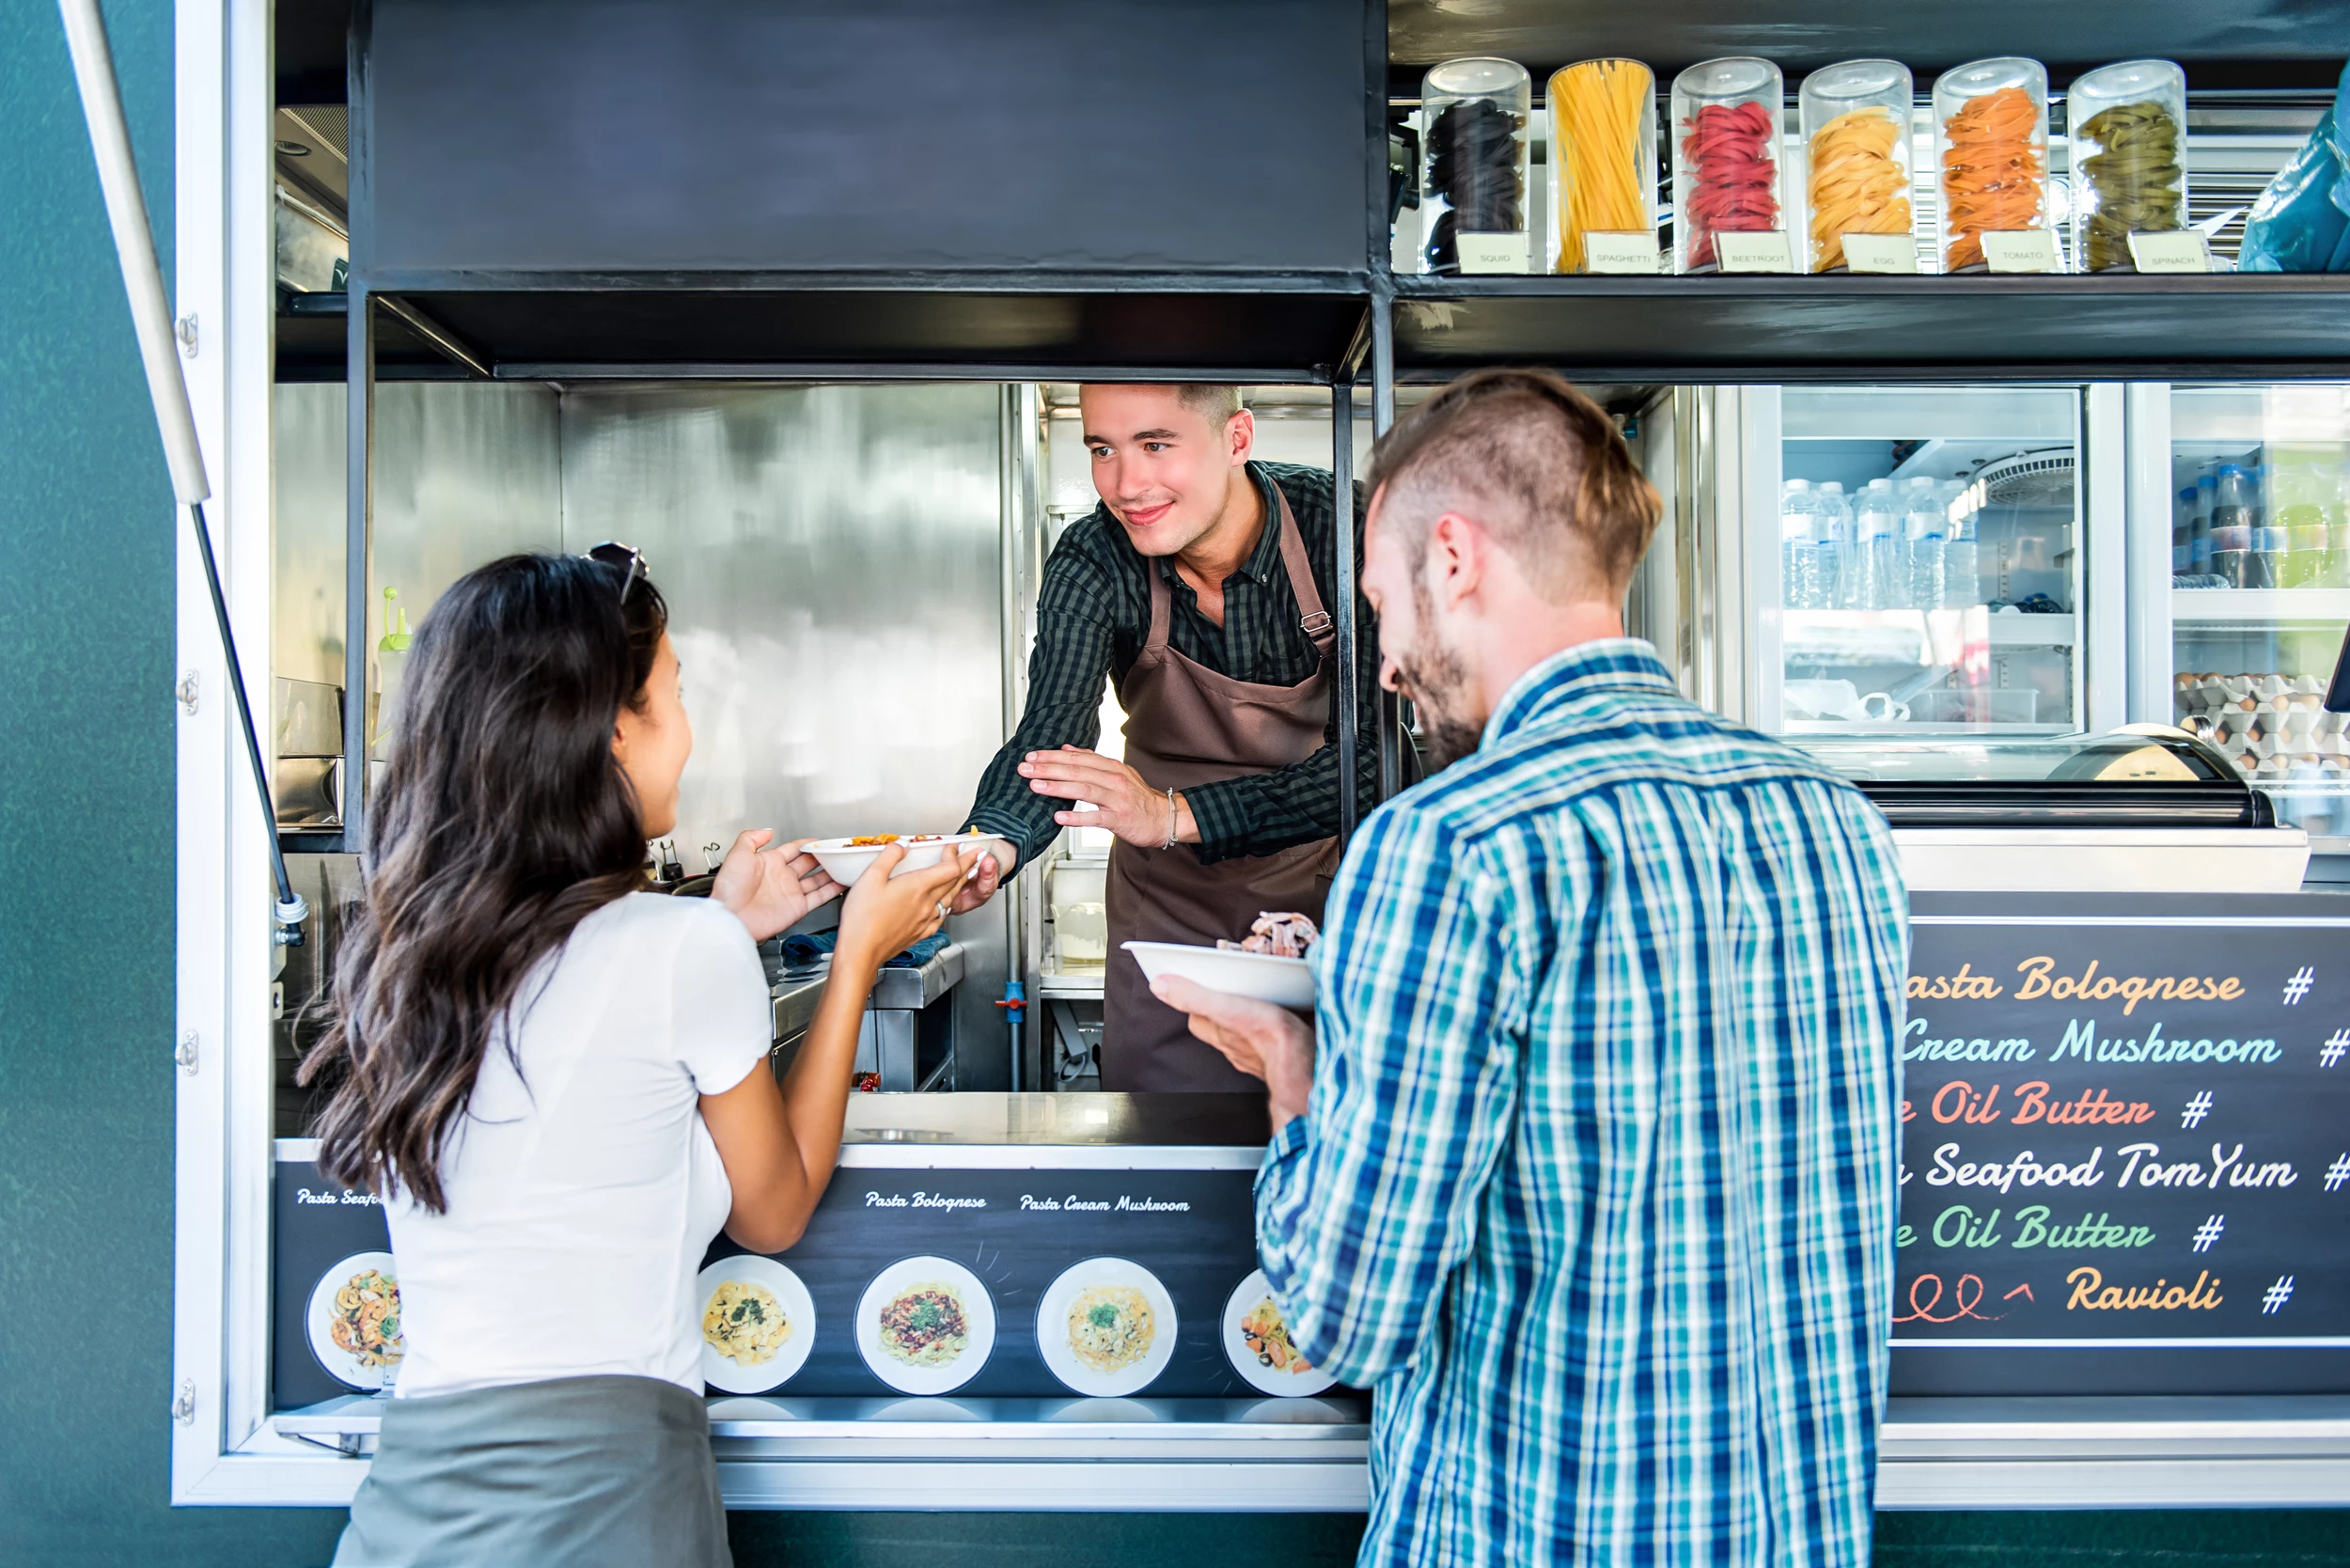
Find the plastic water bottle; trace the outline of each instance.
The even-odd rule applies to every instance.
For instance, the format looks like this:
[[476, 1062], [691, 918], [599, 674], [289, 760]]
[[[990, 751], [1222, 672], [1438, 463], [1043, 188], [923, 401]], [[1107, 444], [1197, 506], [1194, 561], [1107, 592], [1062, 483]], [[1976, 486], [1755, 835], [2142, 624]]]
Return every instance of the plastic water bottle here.
[[2190, 541], [2190, 569], [2195, 573], [2207, 574], [2213, 572], [2212, 556], [2214, 547], [2212, 540], [2213, 514], [2217, 502], [2217, 478], [2215, 473], [2207, 471], [2199, 477], [2195, 488], [2194, 512]]
[[1787, 609], [1806, 609], [1821, 607], [1818, 554], [1815, 537], [1816, 510], [1809, 480], [1795, 478], [1785, 482], [1781, 511], [1782, 567], [1782, 599]]
[[1824, 607], [1856, 608], [1860, 596], [1855, 559], [1853, 512], [1839, 481], [1826, 481], [1819, 486], [1818, 515], [1815, 538]]
[[1947, 595], [1947, 513], [1935, 482], [1928, 478], [1911, 480], [1904, 505], [1904, 549], [1909, 606], [1924, 611], [1943, 607]]
[[1856, 519], [1860, 609], [1889, 610], [1908, 607], [1907, 588], [1902, 573], [1902, 527], [1899, 505], [1889, 478], [1871, 479], [1856, 498]]
[[1945, 564], [1945, 607], [1969, 609], [1986, 603], [1980, 587], [1980, 551], [1976, 517], [1971, 510], [1962, 510], [1957, 501], [1966, 487], [1954, 482], [1943, 494], [1948, 520], [1944, 555]]

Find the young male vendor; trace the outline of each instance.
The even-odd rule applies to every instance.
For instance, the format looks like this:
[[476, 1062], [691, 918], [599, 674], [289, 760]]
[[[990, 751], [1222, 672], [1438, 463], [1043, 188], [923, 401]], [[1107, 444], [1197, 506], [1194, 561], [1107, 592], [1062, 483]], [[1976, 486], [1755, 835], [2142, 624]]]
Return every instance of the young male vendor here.
[[[1043, 852], [1062, 826], [1096, 825], [1115, 835], [1107, 883], [1108, 957], [1101, 1074], [1105, 1090], [1262, 1092], [1264, 1089], [1188, 1031], [1184, 1016], [1153, 997], [1124, 941], [1202, 943], [1244, 936], [1261, 911], [1299, 911], [1317, 917], [1337, 860], [1340, 784], [1335, 745], [1337, 508], [1329, 471], [1252, 461], [1255, 427], [1232, 385], [1088, 385], [1081, 390], [1082, 430], [1101, 506], [1066, 530], [1044, 567], [1026, 713], [981, 779], [968, 824], [1011, 839], [1024, 862]], [[1104, 678], [1113, 680], [1126, 721], [1123, 762], [1095, 752]], [[1361, 734], [1373, 734], [1376, 697], [1375, 636], [1359, 601]], [[1365, 741], [1358, 798], [1369, 800], [1377, 758]], [[985, 897], [992, 875], [964, 899]]]

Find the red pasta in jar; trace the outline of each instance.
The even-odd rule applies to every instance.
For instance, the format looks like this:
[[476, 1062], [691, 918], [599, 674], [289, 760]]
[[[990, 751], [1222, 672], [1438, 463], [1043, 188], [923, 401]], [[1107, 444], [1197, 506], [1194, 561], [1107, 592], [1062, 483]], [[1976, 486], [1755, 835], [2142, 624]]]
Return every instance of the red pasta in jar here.
[[1702, 104], [1684, 121], [1683, 174], [1688, 187], [1678, 194], [1676, 222], [1686, 226], [1686, 266], [1693, 268], [1718, 263], [1714, 235], [1723, 232], [1766, 232], [1779, 227], [1779, 207], [1774, 191], [1777, 177], [1776, 127], [1768, 109], [1759, 102]]

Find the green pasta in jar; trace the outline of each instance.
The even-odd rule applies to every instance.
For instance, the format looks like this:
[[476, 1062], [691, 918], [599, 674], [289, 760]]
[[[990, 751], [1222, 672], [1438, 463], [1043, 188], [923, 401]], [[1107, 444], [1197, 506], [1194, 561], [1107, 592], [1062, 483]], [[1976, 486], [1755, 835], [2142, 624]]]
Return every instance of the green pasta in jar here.
[[2136, 270], [2131, 234], [2177, 233], [2187, 228], [2187, 195], [2184, 155], [2185, 77], [2179, 67], [2170, 61], [2133, 61], [2092, 71], [2074, 84], [2069, 95], [2075, 177], [2075, 242], [2078, 265], [2087, 273]]

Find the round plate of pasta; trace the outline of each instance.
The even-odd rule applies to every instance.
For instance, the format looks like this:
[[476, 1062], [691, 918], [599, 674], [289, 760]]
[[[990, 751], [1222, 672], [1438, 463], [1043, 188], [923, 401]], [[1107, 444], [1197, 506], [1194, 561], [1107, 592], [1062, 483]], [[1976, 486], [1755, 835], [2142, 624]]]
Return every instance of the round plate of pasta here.
[[319, 1279], [311, 1294], [306, 1316], [310, 1343], [320, 1363], [332, 1375], [351, 1388], [374, 1391], [393, 1385], [406, 1350], [394, 1257], [389, 1252], [373, 1251], [352, 1255], [332, 1265]]
[[783, 1263], [762, 1256], [743, 1253], [705, 1266], [697, 1278], [702, 1378], [709, 1388], [730, 1393], [764, 1393], [791, 1379], [807, 1360], [817, 1330], [813, 1299], [797, 1275]]
[[857, 1348], [870, 1370], [889, 1388], [911, 1395], [942, 1395], [960, 1388], [981, 1369], [992, 1351], [995, 1325], [992, 1300], [979, 1279], [962, 1264], [936, 1256], [918, 1256], [895, 1262], [873, 1279], [861, 1297], [854, 1325]]
[[1053, 1374], [1073, 1392], [1101, 1399], [1136, 1394], [1155, 1380], [1170, 1360], [1177, 1341], [1177, 1319], [1171, 1297], [1156, 1277], [1138, 1264], [1123, 1259], [1105, 1257], [1086, 1260], [1065, 1270], [1044, 1292], [1039, 1306], [1038, 1332], [1041, 1356]]
[[1230, 1296], [1223, 1316], [1223, 1344], [1235, 1370], [1257, 1389], [1280, 1397], [1312, 1396], [1333, 1386], [1337, 1379], [1308, 1363], [1291, 1341], [1284, 1314], [1261, 1269], [1251, 1273]]

